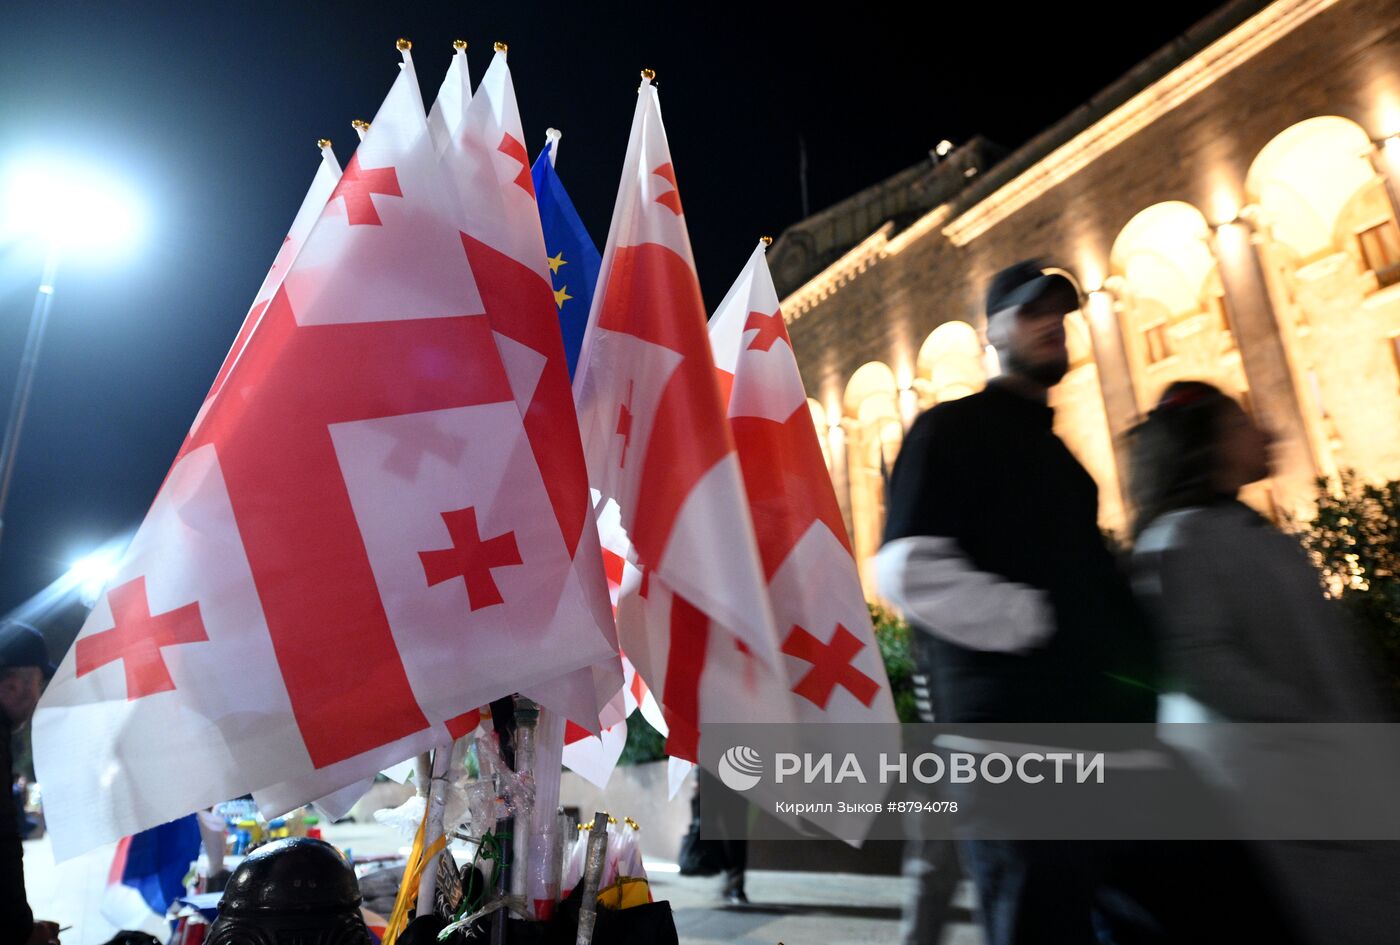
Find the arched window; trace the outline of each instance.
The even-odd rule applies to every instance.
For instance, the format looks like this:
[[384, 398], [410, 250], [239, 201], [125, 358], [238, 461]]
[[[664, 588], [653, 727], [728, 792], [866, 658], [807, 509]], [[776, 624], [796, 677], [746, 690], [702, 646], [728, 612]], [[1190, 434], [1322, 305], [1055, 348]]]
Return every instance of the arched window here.
[[898, 408], [898, 389], [893, 371], [884, 362], [868, 362], [855, 371], [847, 386], [843, 400], [844, 419], [847, 430], [847, 454], [854, 546], [863, 584], [868, 595], [873, 595], [875, 590], [870, 560], [879, 548], [885, 520], [885, 500], [887, 480], [902, 441], [903, 431]]
[[1395, 338], [1400, 335], [1400, 229], [1385, 178], [1371, 160], [1376, 154], [1368, 133], [1353, 121], [1339, 116], [1320, 116], [1297, 123], [1278, 134], [1256, 155], [1246, 178], [1247, 197], [1254, 203], [1258, 246], [1294, 372], [1299, 401], [1303, 406], [1319, 468], [1327, 472], [1346, 466], [1373, 480], [1394, 479], [1400, 470], [1400, 368], [1395, 355]]
[[1357, 123], [1334, 115], [1305, 120], [1286, 129], [1262, 149], [1250, 167], [1245, 185], [1250, 199], [1260, 207], [1260, 221], [1275, 246], [1275, 253], [1288, 262], [1299, 280], [1324, 278], [1338, 267], [1371, 275], [1371, 290], [1400, 281], [1400, 232], [1383, 181], [1366, 156], [1373, 149], [1368, 135]]
[[920, 347], [916, 362], [916, 387], [920, 393], [920, 406], [925, 407], [962, 397], [982, 389], [986, 382], [985, 354], [975, 329], [968, 323], [961, 321], [950, 321], [937, 326]]
[[1140, 409], [1149, 410], [1167, 384], [1178, 379], [1208, 379], [1238, 397], [1248, 389], [1230, 325], [1215, 258], [1211, 251], [1209, 226], [1200, 211], [1188, 203], [1173, 201], [1152, 205], [1133, 217], [1115, 239], [1110, 256], [1111, 273], [1118, 278], [1123, 338], [1129, 357]]

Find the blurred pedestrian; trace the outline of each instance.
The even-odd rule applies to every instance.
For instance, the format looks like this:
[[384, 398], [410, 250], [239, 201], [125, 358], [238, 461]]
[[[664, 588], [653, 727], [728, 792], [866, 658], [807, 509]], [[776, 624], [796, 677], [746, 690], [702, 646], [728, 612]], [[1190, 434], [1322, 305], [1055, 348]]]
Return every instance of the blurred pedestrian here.
[[[745, 801], [704, 768], [698, 768], [695, 786], [691, 800], [691, 824], [681, 843], [680, 856], [680, 873], [695, 876], [722, 874], [720, 895], [730, 905], [745, 905], [749, 902], [745, 888], [748, 846], [747, 837], [747, 806]], [[703, 802], [711, 817], [702, 828], [702, 793], [709, 801]]]
[[[1190, 706], [1192, 719], [1220, 722], [1201, 733], [1193, 725], [1180, 730], [1181, 743], [1200, 746], [1191, 756], [1235, 800], [1241, 819], [1281, 836], [1316, 813], [1305, 775], [1312, 773], [1323, 797], [1359, 787], [1338, 772], [1361, 759], [1335, 757], [1333, 742], [1347, 733], [1328, 728], [1320, 743], [1310, 731], [1292, 739], [1281, 727], [1269, 730], [1223, 723], [1333, 723], [1386, 721], [1391, 715], [1375, 674], [1368, 668], [1357, 635], [1334, 602], [1324, 599], [1320, 578], [1299, 543], [1238, 499], [1242, 487], [1269, 477], [1271, 437], [1230, 397], [1204, 381], [1171, 383], [1147, 418], [1131, 434], [1130, 493], [1137, 509], [1133, 583], [1156, 618], [1168, 705]], [[1400, 870], [1400, 846], [1393, 842], [1330, 843], [1281, 840], [1258, 845], [1259, 855], [1281, 885], [1281, 896], [1308, 942], [1377, 945], [1394, 942], [1400, 918], [1393, 887]], [[1395, 764], [1393, 759], [1369, 757], [1367, 765]], [[1321, 803], [1342, 813], [1345, 801]], [[1345, 731], [1370, 732], [1375, 728], [1362, 725]]]
[[1323, 597], [1320, 577], [1296, 539], [1283, 533], [1237, 497], [1243, 487], [1269, 477], [1271, 437], [1235, 401], [1214, 386], [1197, 380], [1171, 383], [1152, 412], [1131, 434], [1130, 494], [1136, 510], [1134, 568], [1136, 586], [1155, 614], [1164, 673], [1172, 690], [1189, 696], [1219, 718], [1237, 721], [1329, 722], [1382, 720], [1387, 715], [1375, 675], [1365, 667], [1356, 634], [1335, 605]]
[[[1098, 488], [1090, 475], [1055, 434], [1048, 394], [1070, 368], [1064, 318], [1081, 306], [1078, 291], [1068, 278], [1027, 260], [996, 273], [987, 294], [987, 338], [997, 351], [1004, 372], [979, 393], [935, 406], [914, 421], [891, 475], [885, 543], [876, 559], [880, 590], [928, 641], [935, 712], [941, 722], [1142, 723], [1135, 731], [1095, 729], [1092, 739], [1124, 735], [1128, 744], [1077, 745], [1103, 751], [1125, 796], [1151, 797], [1151, 792], [1199, 793], [1190, 773], [1152, 737], [1156, 708], [1154, 648], [1147, 621], [1098, 525]], [[992, 839], [974, 834], [958, 848], [979, 895], [981, 918], [991, 945], [1240, 941], [1247, 934], [1277, 945], [1289, 939], [1239, 845], [1159, 842]], [[1136, 809], [1113, 809], [1102, 816], [1134, 820]], [[1036, 744], [1025, 745], [1037, 752], [1075, 746]]]
[[[890, 479], [885, 543], [876, 559], [880, 592], [903, 612], [928, 645], [934, 711], [940, 722], [1151, 722], [1156, 700], [1149, 686], [1151, 644], [1126, 581], [1098, 529], [1098, 486], [1053, 430], [1049, 393], [1070, 367], [1063, 319], [1081, 306], [1077, 290], [1068, 278], [1027, 260], [1002, 270], [992, 279], [987, 296], [987, 337], [1000, 356], [1004, 372], [979, 393], [935, 406], [917, 418], [905, 439]], [[1111, 847], [1048, 841], [969, 839], [960, 850], [977, 887], [983, 924], [992, 945], [1092, 942], [1109, 881]]]
[[[0, 623], [0, 768], [9, 780], [13, 778], [11, 744], [14, 733], [28, 722], [39, 700], [45, 681], [54, 672], [43, 637], [33, 628], [20, 622]], [[14, 793], [4, 790], [0, 795], [0, 945], [59, 945], [58, 924], [35, 920], [28, 904], [24, 879], [22, 842]]]

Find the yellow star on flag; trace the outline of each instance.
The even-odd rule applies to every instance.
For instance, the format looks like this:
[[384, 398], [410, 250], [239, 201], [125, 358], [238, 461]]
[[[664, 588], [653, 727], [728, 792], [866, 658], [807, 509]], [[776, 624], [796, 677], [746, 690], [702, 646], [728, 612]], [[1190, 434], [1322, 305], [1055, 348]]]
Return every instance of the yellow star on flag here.
[[550, 269], [551, 273], [557, 273], [560, 267], [569, 264], [564, 260], [562, 251], [555, 256], [547, 258], [547, 263]]
[[573, 296], [567, 294], [567, 284], [559, 289], [554, 291], [554, 297], [558, 307], [562, 308], [564, 302], [573, 298]]

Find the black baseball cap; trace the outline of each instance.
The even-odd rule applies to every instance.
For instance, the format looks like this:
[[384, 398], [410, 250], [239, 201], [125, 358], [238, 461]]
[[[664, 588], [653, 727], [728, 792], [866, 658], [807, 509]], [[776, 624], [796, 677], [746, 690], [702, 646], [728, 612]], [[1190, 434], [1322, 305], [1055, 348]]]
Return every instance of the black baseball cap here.
[[1035, 260], [1023, 260], [1001, 270], [992, 279], [987, 292], [986, 313], [989, 317], [999, 312], [1035, 301], [1052, 294], [1061, 295], [1065, 301], [1067, 313], [1079, 307], [1079, 294], [1073, 283], [1061, 273], [1044, 273], [1041, 263]]
[[42, 670], [46, 678], [54, 675], [56, 668], [49, 658], [47, 647], [43, 637], [33, 626], [17, 621], [6, 621], [0, 624], [0, 669], [34, 666]]

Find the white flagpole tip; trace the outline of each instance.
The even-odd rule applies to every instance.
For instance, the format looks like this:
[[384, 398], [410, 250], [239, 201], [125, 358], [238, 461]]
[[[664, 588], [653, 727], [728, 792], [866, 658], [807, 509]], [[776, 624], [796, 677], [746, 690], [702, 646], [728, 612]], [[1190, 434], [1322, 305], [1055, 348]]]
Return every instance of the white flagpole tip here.
[[506, 42], [498, 41], [494, 43], [494, 50], [499, 53], [504, 53], [508, 52], [508, 45]]
[[774, 239], [770, 236], [765, 235], [760, 237], [760, 242], [766, 247], [771, 247]]
[[549, 157], [550, 165], [554, 166], [557, 159], [558, 147], [563, 133], [557, 129], [552, 128], [548, 128], [545, 133], [546, 139], [546, 147]]
[[460, 39], [455, 39], [452, 44], [453, 47], [456, 52], [465, 52], [468, 47], [467, 41]]
[[317, 141], [317, 148], [323, 151], [333, 148], [331, 139], [326, 138], [322, 138]]
[[412, 42], [405, 38], [399, 38], [396, 43], [396, 49], [401, 52], [405, 53], [411, 51], [412, 46]]
[[357, 134], [360, 140], [363, 140], [370, 127], [370, 123], [364, 120], [356, 119], [351, 122], [352, 127]]

